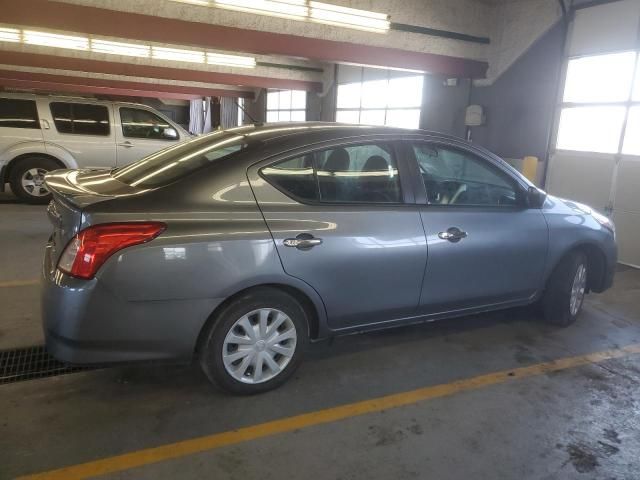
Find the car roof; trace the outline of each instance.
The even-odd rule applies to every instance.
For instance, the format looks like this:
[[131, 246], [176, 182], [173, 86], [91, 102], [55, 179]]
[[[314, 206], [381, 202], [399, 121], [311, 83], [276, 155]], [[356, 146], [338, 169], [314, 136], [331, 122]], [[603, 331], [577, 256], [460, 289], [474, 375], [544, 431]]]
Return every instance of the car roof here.
[[462, 138], [437, 132], [415, 129], [405, 129], [393, 127], [337, 123], [331, 122], [281, 122], [277, 123], [258, 123], [225, 130], [240, 135], [246, 135], [249, 139], [267, 143], [286, 140], [287, 145], [294, 147], [297, 142], [301, 145], [307, 145], [312, 137], [315, 142], [332, 139], [384, 135], [412, 135], [465, 142]]

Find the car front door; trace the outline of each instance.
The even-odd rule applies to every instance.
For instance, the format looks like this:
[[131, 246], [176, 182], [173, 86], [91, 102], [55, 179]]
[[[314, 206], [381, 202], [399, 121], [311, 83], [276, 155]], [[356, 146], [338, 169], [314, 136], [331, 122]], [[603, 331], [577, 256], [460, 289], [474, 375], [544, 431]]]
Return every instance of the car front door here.
[[411, 160], [409, 164], [415, 168], [414, 177], [418, 179], [417, 188], [425, 188], [419, 195], [420, 209], [428, 245], [429, 253], [421, 295], [419, 313], [434, 314], [517, 303], [531, 298], [541, 286], [545, 265], [548, 242], [548, 227], [540, 209], [525, 207], [523, 198], [524, 190], [512, 176], [491, 160], [461, 146], [451, 146], [442, 144], [413, 142], [404, 145]]
[[319, 293], [326, 307], [330, 328], [335, 330], [355, 328], [412, 316], [417, 308], [427, 255], [425, 236], [409, 182], [404, 181], [405, 169], [398, 163], [393, 142], [383, 140], [343, 145], [334, 145], [289, 155], [285, 158], [254, 166], [248, 172], [251, 185], [272, 235], [286, 273], [304, 281]]
[[118, 166], [126, 165], [145, 157], [165, 148], [179, 143], [181, 134], [166, 120], [154, 113], [145, 109], [133, 107], [117, 106], [119, 125], [116, 129], [116, 149]]

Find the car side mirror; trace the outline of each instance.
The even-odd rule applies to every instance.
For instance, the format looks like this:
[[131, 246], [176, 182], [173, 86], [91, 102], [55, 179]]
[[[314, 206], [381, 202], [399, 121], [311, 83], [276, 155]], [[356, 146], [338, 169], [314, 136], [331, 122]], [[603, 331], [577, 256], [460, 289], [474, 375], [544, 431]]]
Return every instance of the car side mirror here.
[[162, 134], [163, 137], [167, 139], [176, 139], [178, 138], [178, 134], [176, 130], [176, 129], [169, 127], [171, 128], [165, 128]]
[[530, 186], [526, 193], [526, 203], [529, 208], [542, 208], [545, 202], [547, 195], [544, 191], [534, 186]]

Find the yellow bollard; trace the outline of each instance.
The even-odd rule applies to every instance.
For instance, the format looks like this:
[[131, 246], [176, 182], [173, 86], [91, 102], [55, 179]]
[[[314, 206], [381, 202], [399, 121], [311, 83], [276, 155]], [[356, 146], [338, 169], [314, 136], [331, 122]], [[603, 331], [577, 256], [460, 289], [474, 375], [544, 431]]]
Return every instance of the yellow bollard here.
[[533, 156], [528, 156], [523, 159], [522, 166], [522, 174], [533, 183], [536, 183], [537, 179], [538, 158]]

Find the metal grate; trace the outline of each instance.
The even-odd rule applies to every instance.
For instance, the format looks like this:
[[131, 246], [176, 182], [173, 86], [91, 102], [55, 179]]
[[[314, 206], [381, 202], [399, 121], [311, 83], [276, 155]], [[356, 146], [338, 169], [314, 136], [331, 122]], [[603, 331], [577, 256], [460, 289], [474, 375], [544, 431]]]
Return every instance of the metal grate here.
[[85, 370], [88, 370], [94, 367], [76, 367], [67, 365], [58, 361], [47, 353], [45, 346], [34, 346], [11, 350], [0, 351], [0, 385], [4, 384], [72, 373]]

